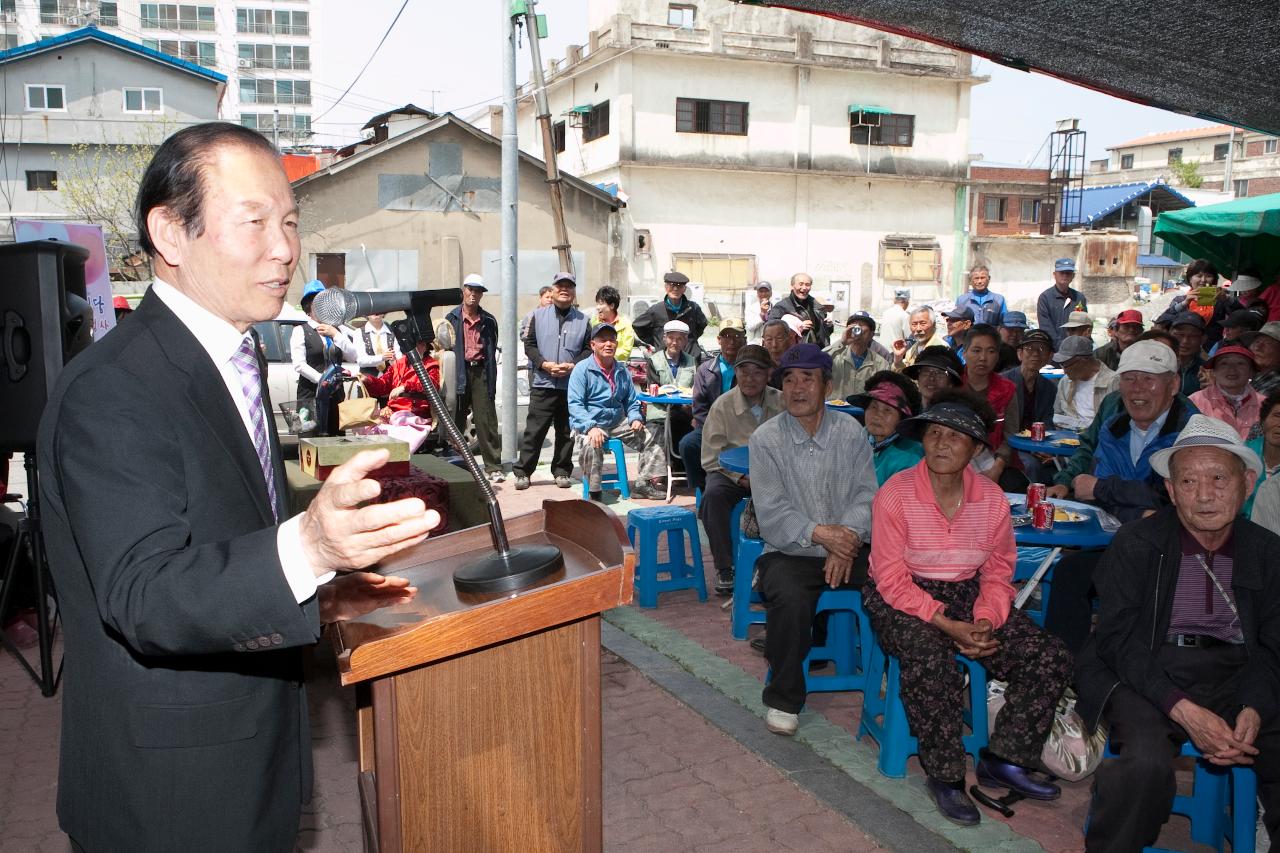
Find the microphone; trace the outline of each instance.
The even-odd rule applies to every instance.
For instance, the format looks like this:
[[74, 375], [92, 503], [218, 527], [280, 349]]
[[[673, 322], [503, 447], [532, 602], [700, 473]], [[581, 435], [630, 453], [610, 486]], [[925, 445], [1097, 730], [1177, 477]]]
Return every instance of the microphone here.
[[358, 292], [337, 288], [327, 288], [315, 296], [312, 307], [314, 316], [317, 322], [335, 326], [346, 324], [356, 317], [363, 316], [373, 313], [388, 313], [396, 311], [427, 311], [431, 308], [458, 305], [462, 300], [461, 288], [388, 292]]

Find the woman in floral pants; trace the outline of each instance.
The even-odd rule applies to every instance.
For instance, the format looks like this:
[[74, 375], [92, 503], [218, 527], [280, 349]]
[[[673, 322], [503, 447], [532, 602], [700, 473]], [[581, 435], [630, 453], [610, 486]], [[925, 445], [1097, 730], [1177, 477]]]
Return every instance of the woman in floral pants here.
[[882, 649], [899, 660], [901, 696], [933, 798], [944, 818], [965, 826], [979, 823], [979, 813], [964, 790], [965, 754], [962, 739], [964, 675], [954, 657], [958, 653], [981, 661], [991, 677], [1007, 681], [1006, 701], [976, 771], [983, 785], [1009, 788], [1035, 800], [1052, 800], [1060, 796], [1058, 786], [1033, 777], [1059, 699], [1072, 676], [1072, 657], [1061, 641], [1038, 628], [1020, 611], [1010, 610], [1014, 592], [1010, 582], [1016, 557], [1008, 503], [999, 487], [967, 464], [985, 445], [993, 414], [986, 402], [956, 391], [935, 402], [925, 414], [903, 422], [898, 431], [923, 441], [925, 460], [887, 480], [874, 501], [870, 577], [864, 589], [864, 604]]

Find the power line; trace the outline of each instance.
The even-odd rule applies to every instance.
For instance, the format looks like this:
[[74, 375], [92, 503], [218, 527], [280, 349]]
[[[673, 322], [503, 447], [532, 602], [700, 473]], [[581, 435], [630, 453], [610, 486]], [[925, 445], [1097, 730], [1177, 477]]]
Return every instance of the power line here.
[[313, 122], [325, 116], [337, 106], [347, 95], [360, 79], [378, 53], [397, 23], [410, 0], [404, 1], [367, 61], [362, 67], [352, 82], [331, 106], [318, 116], [313, 117]]

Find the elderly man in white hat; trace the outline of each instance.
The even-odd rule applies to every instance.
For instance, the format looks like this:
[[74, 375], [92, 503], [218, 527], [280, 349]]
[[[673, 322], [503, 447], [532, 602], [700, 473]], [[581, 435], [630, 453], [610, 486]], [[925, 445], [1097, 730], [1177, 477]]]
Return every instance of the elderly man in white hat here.
[[[669, 320], [663, 326], [662, 349], [650, 353], [646, 359], [646, 385], [674, 386], [688, 393], [692, 391], [698, 362], [686, 351], [690, 334], [690, 326], [681, 320]], [[689, 406], [671, 406], [649, 402], [646, 406], [646, 426], [652, 442], [659, 448], [667, 448], [666, 431], [669, 427], [675, 431], [672, 436], [673, 446], [677, 448], [681, 438], [692, 429], [692, 412]], [[665, 486], [657, 479], [647, 483], [651, 488], [665, 492]]]
[[1274, 839], [1280, 826], [1280, 577], [1280, 538], [1239, 515], [1261, 469], [1261, 460], [1224, 421], [1194, 414], [1172, 445], [1153, 454], [1150, 465], [1163, 479], [1173, 505], [1120, 529], [1094, 575], [1101, 604], [1098, 629], [1078, 660], [1079, 709], [1090, 728], [1102, 717], [1109, 723], [1112, 756], [1098, 767], [1086, 850], [1138, 850], [1154, 843], [1171, 807], [1175, 791], [1173, 763], [1187, 739], [1214, 765], [1251, 765], [1257, 774], [1267, 833]]

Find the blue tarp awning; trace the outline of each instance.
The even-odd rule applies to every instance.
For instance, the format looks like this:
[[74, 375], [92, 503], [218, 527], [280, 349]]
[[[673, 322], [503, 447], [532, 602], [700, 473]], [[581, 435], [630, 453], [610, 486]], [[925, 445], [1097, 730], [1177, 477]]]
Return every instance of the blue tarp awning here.
[[616, 199], [618, 197], [619, 185], [615, 182], [611, 182], [607, 183], [599, 183], [593, 184], [598, 188], [609, 194], [611, 196]]
[[1179, 262], [1174, 260], [1163, 255], [1151, 254], [1139, 254], [1137, 264], [1138, 267], [1154, 267], [1177, 268], [1184, 265]]
[[1196, 206], [1194, 202], [1161, 180], [1149, 182], [1138, 182], [1114, 185], [1085, 187], [1081, 190], [1067, 190], [1063, 202], [1063, 227], [1079, 226], [1089, 226], [1132, 201], [1153, 193], [1164, 196], [1164, 200], [1174, 204], [1164, 206], [1179, 209]]

